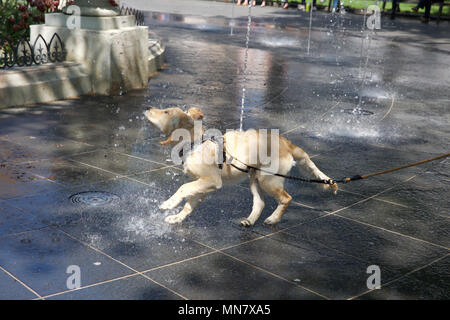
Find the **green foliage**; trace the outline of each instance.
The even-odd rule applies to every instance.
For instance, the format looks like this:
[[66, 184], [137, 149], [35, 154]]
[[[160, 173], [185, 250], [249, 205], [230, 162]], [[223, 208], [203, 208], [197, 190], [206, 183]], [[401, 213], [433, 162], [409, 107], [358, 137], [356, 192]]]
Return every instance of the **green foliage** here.
[[[377, 4], [381, 10], [383, 2], [382, 0], [377, 1], [375, 0], [343, 0], [344, 6], [353, 9], [358, 9], [363, 10], [366, 6]], [[419, 0], [413, 1], [409, 3], [400, 1], [400, 8], [401, 12], [408, 12], [413, 13], [411, 9], [418, 4]], [[431, 15], [437, 15], [439, 10], [439, 3], [433, 3], [431, 10]], [[444, 6], [442, 14], [444, 16], [450, 16], [450, 6]], [[327, 7], [330, 0], [325, 0], [322, 2], [319, 0], [315, 3], [319, 6], [323, 6]], [[392, 9], [392, 1], [387, 1], [385, 10], [388, 11]], [[303, 0], [287, 0], [291, 3], [302, 3]], [[423, 9], [418, 12], [422, 14], [424, 10]], [[304, 0], [308, 2], [312, 0]], [[443, 1], [449, 2], [449, 0], [445, 0]], [[339, 0], [341, 2], [343, 1]]]
[[12, 43], [16, 42], [20, 39], [29, 38], [29, 26], [32, 24], [39, 24], [44, 23], [44, 14], [50, 12], [55, 12], [59, 4], [59, 0], [0, 0], [0, 39]]

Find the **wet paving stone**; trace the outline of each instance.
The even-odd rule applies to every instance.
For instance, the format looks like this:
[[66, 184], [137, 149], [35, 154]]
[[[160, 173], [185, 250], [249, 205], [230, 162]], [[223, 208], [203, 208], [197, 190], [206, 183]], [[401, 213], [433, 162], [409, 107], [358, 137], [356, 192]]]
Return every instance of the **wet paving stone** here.
[[[225, 252], [246, 262], [274, 273], [292, 282], [301, 285], [330, 299], [345, 299], [367, 290], [366, 282], [368, 277], [366, 270], [370, 263], [342, 253], [319, 243], [303, 239], [284, 233], [280, 233], [275, 235], [230, 249]], [[391, 279], [395, 273], [386, 269], [382, 276]]]
[[385, 286], [378, 290], [374, 290], [362, 296], [358, 297], [358, 299], [377, 299], [400, 300], [449, 300], [449, 295], [448, 284], [450, 279], [449, 278], [449, 266], [450, 259], [447, 255], [446, 257], [418, 271], [411, 275], [406, 276]]
[[60, 158], [52, 160], [43, 160], [22, 165], [22, 167], [26, 167], [31, 173], [41, 177], [68, 187], [73, 186], [79, 186], [116, 178], [117, 175], [85, 165], [80, 164], [76, 162], [67, 160]]
[[[268, 270], [289, 279], [298, 279], [300, 284], [333, 299], [347, 299], [368, 291], [366, 284], [368, 276], [366, 269], [371, 265], [378, 265], [381, 270], [382, 283], [387, 283], [398, 278], [408, 271], [412, 271], [419, 262], [425, 264], [441, 257], [448, 251], [425, 244], [387, 234], [377, 233], [363, 226], [354, 225], [350, 227], [345, 227], [346, 223], [336, 223], [340, 230], [335, 235], [329, 216], [302, 226], [287, 230], [264, 239], [244, 244], [225, 251], [245, 261]], [[446, 287], [445, 282], [441, 281], [441, 286]], [[279, 259], [280, 256], [289, 257], [285, 259]], [[389, 241], [394, 245], [388, 246]]]
[[[168, 194], [167, 190], [163, 191], [164, 186], [157, 187], [154, 182], [152, 187], [125, 178], [118, 181], [108, 181], [91, 186], [93, 190], [103, 190], [119, 196], [121, 200], [104, 206], [89, 206], [69, 204], [66, 196], [62, 195], [57, 205], [61, 208], [48, 218], [62, 230], [117, 259], [137, 270], [142, 271], [202, 254], [210, 250], [194, 242], [182, 234], [177, 234], [172, 226], [164, 222], [164, 218], [168, 215], [157, 207], [165, 200], [164, 193]], [[57, 206], [52, 202], [48, 202], [47, 206], [51, 208]]]
[[[380, 172], [389, 169], [398, 167], [429, 158], [433, 156], [427, 153], [417, 152], [406, 152], [399, 150], [382, 148], [362, 143], [348, 143], [330, 151], [325, 151], [312, 160], [330, 176], [336, 179], [340, 179], [344, 177], [352, 177], [356, 175], [361, 175]], [[432, 165], [426, 164], [423, 166], [410, 168], [390, 173], [361, 180], [354, 181], [347, 184], [340, 184], [343, 190], [360, 194], [370, 196], [401, 184], [408, 179], [423, 172]]]
[[[104, 214], [108, 217], [114, 215], [120, 215], [119, 213], [127, 212], [143, 214], [148, 213], [149, 205], [153, 205], [152, 209], [155, 209], [159, 203], [163, 202], [164, 196], [160, 193], [162, 189], [158, 188], [153, 182], [153, 188], [149, 188], [149, 184], [144, 184], [125, 178], [113, 179], [97, 183], [70, 187], [61, 188], [56, 192], [44, 193], [36, 195], [8, 200], [8, 203], [30, 213], [36, 217], [43, 223], [51, 225], [60, 226], [73, 223], [87, 219], [99, 219], [95, 222], [101, 221], [99, 214]], [[108, 192], [119, 197], [119, 203], [111, 203], [104, 206], [92, 206], [81, 204], [75, 204], [70, 199], [71, 196], [87, 191]]]
[[17, 235], [1, 238], [0, 243], [2, 249], [0, 253], [0, 265], [25, 283], [42, 296], [67, 290], [67, 281], [70, 274], [66, 273], [68, 267], [73, 265], [80, 266], [81, 285], [87, 285], [132, 273], [129, 269], [105, 256], [91, 249], [77, 241], [54, 229], [42, 229]]
[[300, 241], [310, 241], [318, 243], [356, 258], [365, 261], [370, 264], [378, 265], [381, 269], [391, 270], [397, 274], [404, 274], [413, 270], [417, 267], [426, 265], [432, 261], [441, 257], [448, 253], [448, 250], [425, 242], [413, 239], [400, 235], [375, 228], [339, 217], [328, 216], [304, 225], [287, 230], [285, 233], [295, 237]]
[[39, 297], [24, 286], [5, 272], [0, 269], [0, 300], [28, 300], [33, 299]]
[[448, 219], [450, 216], [450, 205], [446, 196], [442, 196], [442, 190], [448, 190], [450, 182], [448, 178], [448, 164], [438, 165], [427, 167], [424, 172], [408, 182], [396, 186], [391, 190], [378, 196], [377, 199], [395, 202], [408, 207], [417, 212], [422, 212], [431, 216], [438, 216], [435, 218], [441, 218]]
[[97, 285], [79, 290], [75, 290], [58, 295], [46, 298], [46, 300], [129, 300], [178, 300], [182, 299], [181, 297], [164, 288], [142, 276], [139, 275]]
[[164, 166], [164, 164], [160, 164], [143, 159], [127, 156], [129, 155], [106, 150], [102, 150], [91, 153], [71, 156], [69, 159], [77, 164], [88, 166], [117, 175], [128, 175], [160, 168]]
[[0, 138], [0, 167], [4, 167], [8, 164], [17, 163], [21, 163], [36, 159], [40, 157], [40, 154], [35, 150], [30, 150], [30, 149], [8, 141], [4, 138]]
[[[293, 180], [289, 180], [285, 182], [285, 190], [293, 197], [293, 201], [317, 211], [328, 212], [333, 212], [356, 203], [365, 200], [364, 196], [357, 194], [353, 194], [341, 192], [338, 190], [336, 194], [330, 189], [324, 189], [324, 186], [320, 184], [298, 182]], [[291, 175], [301, 176], [295, 168]], [[319, 161], [314, 161], [317, 166], [321, 166]]]
[[0, 168], [0, 199], [10, 199], [30, 195], [58, 190], [64, 187], [63, 186], [45, 178], [36, 175], [31, 172], [31, 165], [6, 165]]
[[120, 146], [115, 147], [114, 151], [127, 155], [131, 158], [156, 162], [157, 164], [164, 165], [172, 165], [174, 164], [171, 158], [171, 152], [172, 148], [169, 146], [164, 147], [159, 144], [160, 141], [166, 140], [166, 137], [157, 137], [135, 141], [131, 144], [126, 143]]
[[11, 234], [18, 233], [40, 228], [47, 226], [40, 222], [36, 217], [25, 211], [19, 209], [10, 205], [5, 201], [0, 201], [0, 238]]
[[[186, 220], [182, 225], [176, 227], [176, 232], [179, 234], [214, 248], [218, 249], [248, 241], [260, 236], [260, 234], [254, 230], [240, 226], [239, 222], [245, 215], [250, 213], [252, 203], [250, 190], [241, 189], [238, 187], [225, 187], [208, 196]], [[261, 224], [263, 220], [259, 220], [257, 224]], [[217, 203], [222, 204], [217, 207]]]
[[361, 204], [356, 205], [341, 212], [340, 215], [375, 226], [433, 243], [450, 249], [450, 239], [449, 235], [450, 229], [450, 220], [439, 215], [434, 214], [431, 210], [427, 210], [422, 208], [406, 207], [401, 206], [387, 202], [378, 201], [373, 199]]
[[200, 258], [146, 273], [150, 277], [162, 283], [170, 288], [174, 288], [183, 295], [190, 299], [228, 299], [232, 300], [241, 299], [245, 300], [254, 299], [323, 299], [323, 297], [307, 291], [295, 285], [295, 283], [290, 283], [228, 257], [219, 253], [215, 253]]
[[83, 153], [95, 150], [97, 147], [89, 144], [59, 137], [42, 135], [24, 135], [15, 133], [13, 134], [9, 134], [4, 138], [8, 141], [17, 145], [24, 150], [35, 155], [32, 160], [43, 159], [50, 159]]

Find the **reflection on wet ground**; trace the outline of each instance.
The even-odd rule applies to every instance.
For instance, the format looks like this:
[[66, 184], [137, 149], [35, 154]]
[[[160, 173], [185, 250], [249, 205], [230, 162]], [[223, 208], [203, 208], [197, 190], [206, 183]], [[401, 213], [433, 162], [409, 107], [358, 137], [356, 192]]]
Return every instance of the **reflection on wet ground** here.
[[[166, 68], [150, 81], [148, 90], [134, 91], [119, 97], [91, 97], [0, 110], [0, 291], [0, 298], [111, 299], [199, 299], [210, 298], [255, 299], [324, 299], [449, 298], [450, 211], [447, 194], [450, 182], [448, 160], [409, 169], [344, 186], [336, 196], [319, 190], [316, 186], [287, 182], [286, 187], [294, 200], [278, 227], [263, 226], [262, 222], [276, 205], [268, 198], [263, 216], [253, 228], [243, 230], [237, 222], [251, 211], [251, 195], [246, 184], [225, 188], [207, 198], [183, 225], [174, 227], [164, 223], [164, 217], [175, 212], [161, 212], [157, 206], [189, 179], [170, 161], [170, 149], [159, 146], [160, 134], [144, 120], [142, 112], [149, 107], [200, 107], [206, 115], [205, 126], [222, 130], [238, 128], [244, 54], [246, 18], [237, 16], [234, 36], [230, 36], [230, 17], [170, 14], [148, 11], [145, 24], [167, 44]], [[401, 20], [386, 21], [383, 29], [372, 36], [371, 47], [361, 56], [361, 16], [334, 16], [319, 12], [314, 15], [311, 55], [306, 55], [307, 15], [298, 13], [281, 16], [255, 15], [250, 44], [244, 128], [277, 128], [294, 143], [302, 147], [322, 170], [333, 177], [372, 172], [424, 159], [449, 150], [449, 41], [441, 29]], [[367, 290], [367, 266], [379, 265], [382, 273], [382, 290]], [[69, 265], [79, 265], [82, 276], [82, 289], [68, 291], [66, 270]], [[357, 105], [361, 93], [362, 108], [374, 114], [360, 117], [344, 111]], [[361, 91], [361, 59], [368, 56], [367, 79]]]

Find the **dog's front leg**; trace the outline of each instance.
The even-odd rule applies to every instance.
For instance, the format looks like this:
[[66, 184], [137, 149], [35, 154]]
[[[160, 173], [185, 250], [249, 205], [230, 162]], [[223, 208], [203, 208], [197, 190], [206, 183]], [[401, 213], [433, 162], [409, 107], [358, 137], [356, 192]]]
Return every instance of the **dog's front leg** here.
[[175, 215], [166, 216], [165, 221], [168, 223], [172, 224], [181, 223], [186, 217], [190, 215], [193, 210], [201, 203], [205, 197], [204, 193], [201, 195], [193, 196], [188, 199], [182, 211]]
[[168, 137], [165, 141], [161, 141], [160, 144], [163, 145], [171, 144], [173, 141], [172, 142], [172, 138], [170, 135], [169, 138]]
[[203, 194], [211, 192], [216, 190], [222, 187], [222, 182], [220, 178], [216, 179], [208, 177], [209, 178], [201, 178], [195, 181], [182, 185], [173, 196], [161, 204], [160, 208], [164, 210], [171, 209], [175, 208], [183, 199], [194, 196], [199, 194]]

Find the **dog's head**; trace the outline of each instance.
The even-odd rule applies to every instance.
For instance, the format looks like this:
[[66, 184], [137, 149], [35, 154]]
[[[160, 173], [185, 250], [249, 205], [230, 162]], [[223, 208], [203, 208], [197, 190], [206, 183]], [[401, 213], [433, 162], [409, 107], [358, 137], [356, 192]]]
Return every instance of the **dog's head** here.
[[203, 113], [199, 108], [193, 107], [187, 111], [187, 114], [194, 120], [202, 120], [204, 118], [204, 114]]
[[144, 112], [144, 114], [149, 121], [154, 125], [160, 129], [167, 137], [175, 130], [179, 128], [191, 129], [194, 125], [194, 120], [199, 120], [203, 119], [204, 115], [200, 109], [195, 107], [189, 109], [187, 113], [179, 108], [173, 108], [161, 109], [151, 108]]

